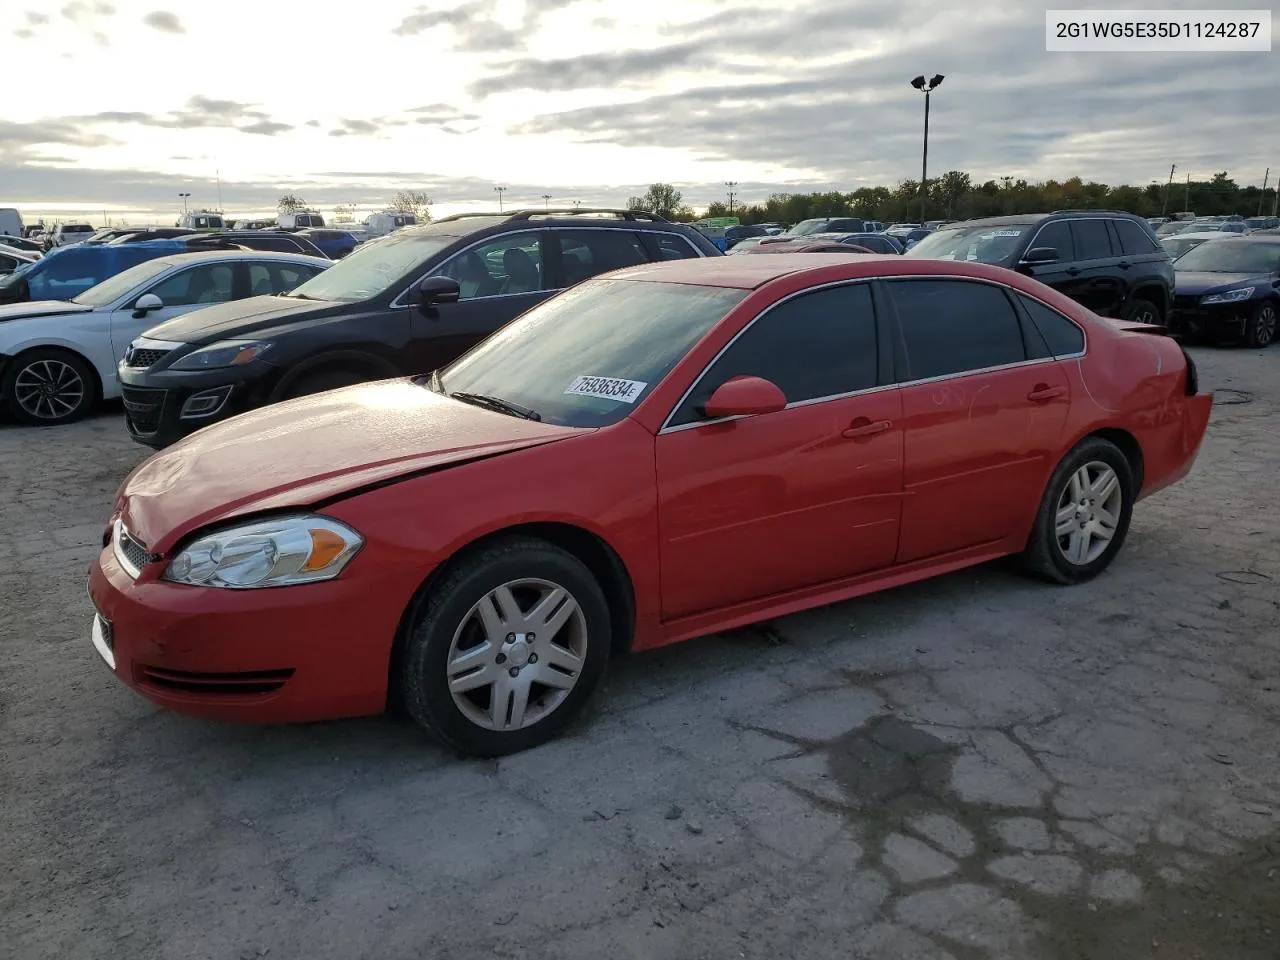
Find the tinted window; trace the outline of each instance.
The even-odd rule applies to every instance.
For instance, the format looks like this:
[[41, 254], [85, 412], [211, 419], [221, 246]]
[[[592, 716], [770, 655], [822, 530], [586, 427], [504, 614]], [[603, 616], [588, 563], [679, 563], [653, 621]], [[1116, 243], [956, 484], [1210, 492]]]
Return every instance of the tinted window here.
[[672, 424], [689, 423], [703, 419], [698, 411], [718, 386], [734, 377], [748, 375], [765, 378], [780, 387], [789, 404], [874, 387], [877, 383], [877, 340], [870, 288], [864, 283], [820, 290], [798, 296], [771, 309], [743, 332], [705, 374], [672, 420]]
[[0, 272], [8, 273], [17, 268], [19, 262], [14, 258], [0, 254]]
[[650, 236], [658, 249], [660, 259], [667, 260], [694, 258], [698, 255], [691, 245], [682, 237], [666, 234], [651, 234]]
[[1077, 260], [1089, 260], [1109, 258], [1113, 255], [1111, 244], [1105, 221], [1100, 219], [1071, 220], [1071, 229], [1075, 243]]
[[889, 254], [897, 254], [901, 251], [894, 243], [886, 238], [874, 236], [859, 239], [855, 241], [857, 245], [868, 247], [878, 253]]
[[1113, 225], [1120, 239], [1123, 254], [1132, 256], [1151, 253], [1157, 250], [1156, 241], [1148, 235], [1137, 223], [1127, 220], [1114, 220]]
[[277, 264], [271, 267], [273, 293], [283, 293], [288, 292], [320, 272], [320, 268], [301, 265], [289, 265]]
[[621, 230], [556, 230], [555, 234], [560, 244], [563, 277], [565, 286], [571, 286], [592, 276], [609, 271], [648, 262], [649, 259], [637, 234]]
[[449, 261], [438, 273], [458, 281], [462, 299], [518, 294], [550, 289], [546, 282], [540, 233], [522, 233], [496, 239], [468, 250]]
[[1031, 248], [1052, 248], [1058, 250], [1058, 259], [1062, 261], [1071, 261], [1076, 259], [1074, 245], [1069, 224], [1065, 221], [1054, 221], [1045, 225], [1031, 242]]
[[1019, 299], [1048, 347], [1051, 354], [1058, 357], [1082, 353], [1085, 345], [1084, 335], [1080, 328], [1067, 318], [1036, 300], [1019, 294]]
[[147, 291], [159, 297], [166, 307], [210, 304], [226, 302], [232, 299], [234, 268], [228, 262], [198, 266], [175, 274]]
[[265, 264], [256, 264], [250, 264], [248, 271], [250, 296], [270, 295], [279, 292], [275, 287], [270, 268]]
[[909, 370], [902, 380], [926, 379], [1023, 361], [1026, 357], [1017, 315], [1002, 289], [993, 285], [964, 281], [911, 280], [894, 281], [889, 284], [903, 330]]

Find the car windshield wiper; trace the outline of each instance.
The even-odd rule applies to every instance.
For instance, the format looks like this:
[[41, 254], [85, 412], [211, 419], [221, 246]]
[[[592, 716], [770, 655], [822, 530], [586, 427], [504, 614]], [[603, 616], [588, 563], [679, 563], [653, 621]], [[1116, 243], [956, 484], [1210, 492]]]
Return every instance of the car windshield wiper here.
[[541, 421], [541, 417], [536, 411], [493, 396], [463, 392], [455, 392], [447, 395], [452, 398], [514, 416], [533, 421]]

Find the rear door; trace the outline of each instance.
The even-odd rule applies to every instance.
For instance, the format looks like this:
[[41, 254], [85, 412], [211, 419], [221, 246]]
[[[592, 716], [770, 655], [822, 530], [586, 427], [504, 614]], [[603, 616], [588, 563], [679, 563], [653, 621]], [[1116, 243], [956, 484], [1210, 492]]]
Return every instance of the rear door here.
[[905, 563], [1001, 541], [1017, 533], [1036, 508], [1051, 459], [1056, 458], [1070, 402], [1069, 380], [1037, 336], [1034, 340], [1004, 287], [976, 281], [953, 279], [885, 280], [898, 322], [904, 441], [904, 505], [897, 563]]
[[1105, 316], [1115, 317], [1120, 315], [1128, 285], [1124, 277], [1126, 268], [1119, 266], [1125, 260], [1120, 249], [1114, 248], [1106, 220], [1099, 218], [1082, 218], [1069, 221], [1076, 252], [1075, 268], [1080, 271], [1077, 276], [1080, 294], [1072, 297], [1095, 312]]
[[550, 242], [546, 231], [535, 230], [506, 234], [480, 243], [454, 255], [433, 273], [450, 277], [459, 283], [460, 299], [457, 303], [437, 305], [428, 315], [410, 305], [412, 371], [429, 372], [453, 360], [489, 335], [554, 293], [556, 280], [549, 268], [547, 250]]

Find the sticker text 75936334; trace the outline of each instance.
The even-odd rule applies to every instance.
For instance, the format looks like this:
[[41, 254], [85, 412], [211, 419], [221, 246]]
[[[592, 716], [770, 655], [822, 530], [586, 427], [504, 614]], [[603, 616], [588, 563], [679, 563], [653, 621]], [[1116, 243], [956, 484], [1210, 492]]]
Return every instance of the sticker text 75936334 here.
[[646, 387], [648, 383], [624, 379], [592, 376], [580, 376], [575, 379], [563, 393], [570, 395], [586, 396], [612, 400], [624, 403], [634, 403]]

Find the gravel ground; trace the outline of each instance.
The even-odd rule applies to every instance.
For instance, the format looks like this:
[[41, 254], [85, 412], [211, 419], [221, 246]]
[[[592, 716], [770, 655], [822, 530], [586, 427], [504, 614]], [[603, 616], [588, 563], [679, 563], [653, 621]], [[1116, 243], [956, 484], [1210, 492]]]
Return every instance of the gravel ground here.
[[618, 663], [595, 713], [564, 740], [501, 762], [462, 762], [431, 746], [412, 727], [386, 719], [274, 728], [217, 725], [162, 713], [113, 679], [91, 649], [84, 575], [116, 484], [141, 457], [113, 411], [66, 429], [35, 431], [0, 424], [0, 655], [0, 956], [17, 960], [317, 958], [866, 958], [875, 960], [1013, 958], [1275, 958], [1280, 926], [1280, 352], [1204, 349], [1194, 353], [1219, 402], [1197, 468], [1185, 482], [1139, 505], [1126, 549], [1107, 575], [1086, 586], [1060, 590], [1025, 580], [1001, 563]]

